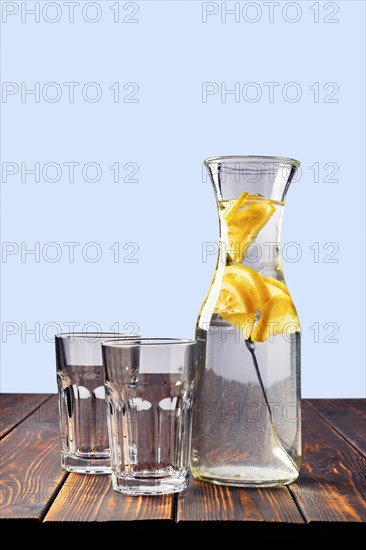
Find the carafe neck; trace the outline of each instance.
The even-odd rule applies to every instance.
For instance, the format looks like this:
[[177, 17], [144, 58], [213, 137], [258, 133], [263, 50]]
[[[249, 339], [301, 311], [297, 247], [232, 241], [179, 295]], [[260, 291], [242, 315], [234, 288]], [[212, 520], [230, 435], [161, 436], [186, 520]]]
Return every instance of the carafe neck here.
[[300, 163], [293, 159], [277, 157], [249, 156], [232, 156], [228, 157], [216, 157], [205, 160], [205, 164], [207, 169], [218, 201], [237, 199], [241, 196], [243, 192], [247, 192], [252, 195], [258, 195], [274, 201], [284, 202], [290, 185], [293, 178]]
[[239, 218], [238, 226], [227, 221], [227, 209], [236, 201], [217, 201], [218, 208], [220, 229], [219, 238], [219, 270], [233, 264], [240, 264], [257, 271], [266, 276], [283, 279], [280, 242], [281, 234], [281, 227], [284, 210], [284, 203], [263, 199], [258, 201], [254, 198], [243, 203], [248, 213], [248, 219], [244, 217], [242, 223]]
[[281, 279], [283, 278], [280, 251], [280, 232], [286, 195], [293, 178], [299, 165], [298, 161], [292, 159], [276, 157], [233, 156], [207, 159], [205, 163], [216, 195], [220, 222], [220, 253], [218, 269], [233, 264], [242, 264], [263, 274]]

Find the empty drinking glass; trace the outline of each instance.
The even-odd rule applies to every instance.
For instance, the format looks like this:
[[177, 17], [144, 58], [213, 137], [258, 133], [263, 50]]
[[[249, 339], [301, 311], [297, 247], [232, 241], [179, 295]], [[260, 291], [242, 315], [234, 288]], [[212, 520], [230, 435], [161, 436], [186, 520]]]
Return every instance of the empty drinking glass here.
[[61, 459], [62, 467], [71, 472], [86, 473], [110, 473], [110, 456], [106, 415], [104, 380], [104, 372], [102, 361], [101, 343], [106, 339], [127, 337], [131, 338], [131, 335], [108, 333], [97, 333], [85, 332], [83, 333], [63, 333], [55, 336], [57, 373], [59, 400], [61, 437]]
[[107, 341], [102, 345], [105, 374], [106, 397], [108, 404], [108, 424], [111, 454], [113, 488], [120, 492], [135, 495], [153, 495], [178, 492], [186, 488], [189, 471], [189, 461], [193, 391], [195, 342], [191, 340], [169, 339], [152, 339], [142, 338], [133, 340]]

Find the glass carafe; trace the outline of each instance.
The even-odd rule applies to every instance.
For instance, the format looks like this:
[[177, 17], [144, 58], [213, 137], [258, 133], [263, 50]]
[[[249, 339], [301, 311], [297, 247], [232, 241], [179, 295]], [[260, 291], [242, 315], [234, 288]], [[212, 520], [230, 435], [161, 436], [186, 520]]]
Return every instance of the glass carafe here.
[[194, 476], [202, 480], [224, 485], [243, 486], [276, 486], [290, 483], [298, 477], [301, 457], [300, 392], [300, 326], [296, 311], [285, 282], [282, 267], [280, 247], [280, 232], [286, 194], [300, 162], [288, 158], [239, 156], [212, 158], [204, 161], [216, 194], [220, 226], [219, 255], [213, 280], [200, 311], [196, 327], [197, 359], [191, 466]]

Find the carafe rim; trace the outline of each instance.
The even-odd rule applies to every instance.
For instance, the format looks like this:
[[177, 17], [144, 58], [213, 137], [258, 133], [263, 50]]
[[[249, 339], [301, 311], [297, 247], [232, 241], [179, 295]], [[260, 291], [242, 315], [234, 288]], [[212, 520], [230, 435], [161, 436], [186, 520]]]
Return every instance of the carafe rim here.
[[280, 164], [288, 164], [297, 167], [299, 167], [301, 163], [297, 160], [292, 158], [275, 156], [251, 155], [230, 155], [228, 156], [223, 156], [211, 157], [204, 160], [204, 165], [208, 166], [213, 163], [225, 162], [229, 161], [234, 162], [253, 162], [257, 161], [262, 162], [276, 162]]

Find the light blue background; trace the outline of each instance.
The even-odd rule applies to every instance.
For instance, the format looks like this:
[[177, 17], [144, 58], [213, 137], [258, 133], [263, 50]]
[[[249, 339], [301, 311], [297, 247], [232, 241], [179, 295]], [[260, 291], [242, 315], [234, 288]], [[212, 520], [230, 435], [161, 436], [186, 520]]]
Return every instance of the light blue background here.
[[[97, 24], [86, 23], [75, 9], [75, 23], [68, 23], [66, 10], [58, 23], [21, 22], [19, 12], [2, 25], [2, 80], [9, 82], [99, 82], [104, 94], [98, 103], [86, 103], [77, 91], [75, 103], [69, 104], [64, 95], [58, 103], [20, 101], [20, 93], [2, 103], [2, 162], [28, 163], [99, 162], [104, 173], [99, 183], [84, 182], [79, 174], [73, 184], [64, 176], [58, 183], [21, 181], [19, 174], [2, 183], [2, 241], [29, 243], [98, 242], [104, 255], [97, 264], [84, 261], [78, 248], [74, 263], [69, 263], [65, 254], [56, 264], [28, 257], [23, 264], [19, 253], [2, 261], [2, 392], [51, 392], [56, 390], [52, 326], [46, 339], [40, 334], [39, 342], [23, 331], [39, 322], [40, 332], [52, 322], [67, 330], [64, 323], [74, 321], [81, 330], [86, 323], [96, 322], [105, 329], [135, 322], [143, 335], [193, 337], [197, 313], [209, 285], [216, 262], [214, 254], [202, 262], [202, 242], [216, 242], [218, 233], [215, 199], [209, 182], [203, 181], [201, 163], [205, 157], [232, 154], [283, 155], [301, 159], [304, 173], [288, 194], [282, 242], [297, 242], [303, 253], [298, 263], [284, 262], [285, 274], [303, 325], [303, 395], [317, 397], [363, 397], [365, 389], [364, 344], [364, 146], [364, 1], [337, 1], [339, 23], [324, 24], [324, 2], [319, 2], [320, 23], [314, 23], [314, 12], [308, 8], [315, 2], [300, 2], [303, 14], [297, 23], [287, 23], [281, 15], [282, 3], [272, 24], [266, 10], [258, 23], [220, 21], [220, 13], [201, 22], [202, 2], [139, 2], [138, 24], [113, 23], [112, 2], [100, 2], [103, 16]], [[200, 86], [206, 81], [231, 84], [256, 82], [262, 85], [263, 97], [256, 104], [230, 97], [221, 103], [219, 93], [202, 103]], [[117, 81], [139, 83], [138, 103], [114, 103], [108, 86]], [[138, 183], [114, 183], [108, 167], [117, 161], [139, 163]], [[114, 262], [109, 246], [115, 243], [137, 242], [139, 263]], [[316, 182], [310, 166], [335, 161], [339, 166], [336, 183]], [[296, 81], [302, 89], [302, 99], [295, 104], [281, 98], [282, 86]], [[330, 241], [338, 244], [337, 263], [325, 263], [323, 246]], [[338, 83], [337, 103], [324, 103], [324, 83]], [[330, 330], [322, 328], [327, 322], [339, 325], [338, 342], [323, 342]], [[269, 102], [264, 82], [280, 82], [273, 104]], [[320, 101], [315, 103], [309, 85], [320, 82]], [[314, 253], [308, 247], [320, 243], [320, 262], [314, 262]], [[314, 341], [313, 323], [320, 323], [319, 343]], [[10, 326], [17, 332], [5, 338]], [[328, 172], [321, 171], [321, 181]]]

